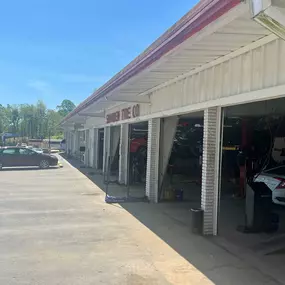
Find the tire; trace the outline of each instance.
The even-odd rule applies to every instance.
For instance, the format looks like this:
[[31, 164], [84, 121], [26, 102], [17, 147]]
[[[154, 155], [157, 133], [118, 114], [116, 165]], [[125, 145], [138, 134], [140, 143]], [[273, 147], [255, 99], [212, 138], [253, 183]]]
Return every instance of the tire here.
[[49, 168], [49, 162], [47, 160], [44, 160], [40, 161], [39, 167], [42, 169], [46, 169]]
[[3, 166], [3, 164], [4, 163], [0, 162], [0, 170], [2, 170]]

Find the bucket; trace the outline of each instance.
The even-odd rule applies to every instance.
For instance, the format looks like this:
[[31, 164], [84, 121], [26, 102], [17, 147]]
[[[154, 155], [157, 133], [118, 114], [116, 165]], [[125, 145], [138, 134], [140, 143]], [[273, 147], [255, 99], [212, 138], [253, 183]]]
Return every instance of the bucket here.
[[192, 221], [192, 232], [196, 234], [202, 234], [203, 232], [203, 210], [200, 208], [193, 208], [191, 209]]

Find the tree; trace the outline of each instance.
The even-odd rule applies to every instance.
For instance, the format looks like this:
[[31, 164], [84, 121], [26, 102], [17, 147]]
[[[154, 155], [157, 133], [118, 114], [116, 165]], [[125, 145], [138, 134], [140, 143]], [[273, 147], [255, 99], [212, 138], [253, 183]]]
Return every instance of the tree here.
[[20, 120], [19, 111], [19, 106], [17, 105], [10, 105], [8, 104], [6, 108], [6, 114], [8, 121], [7, 131], [12, 133], [16, 133], [18, 129]]
[[0, 134], [8, 130], [9, 122], [9, 120], [6, 108], [0, 104]]
[[53, 137], [61, 138], [63, 136], [62, 131], [59, 126], [59, 124], [63, 117], [76, 107], [70, 100], [63, 100], [62, 104], [56, 108], [59, 110], [53, 110], [47, 109], [46, 105], [41, 101], [39, 101], [35, 104], [28, 104], [10, 105], [4, 106], [0, 104], [0, 134], [4, 132], [9, 132], [18, 134], [22, 137], [36, 138], [40, 139], [44, 138]]
[[57, 112], [53, 110], [48, 110], [47, 113], [47, 122], [46, 120], [48, 134], [45, 136], [53, 136], [57, 137], [62, 136], [62, 132], [59, 128], [59, 124], [62, 119], [62, 116]]
[[63, 100], [61, 104], [57, 106], [58, 113], [63, 117], [65, 117], [65, 116], [76, 108], [75, 104], [71, 101], [66, 99], [64, 100]]

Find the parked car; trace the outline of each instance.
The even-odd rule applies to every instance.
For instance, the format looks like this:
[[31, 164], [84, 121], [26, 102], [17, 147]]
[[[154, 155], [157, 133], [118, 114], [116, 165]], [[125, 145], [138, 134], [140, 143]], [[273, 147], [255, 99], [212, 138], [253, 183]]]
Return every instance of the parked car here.
[[259, 174], [255, 175], [254, 182], [262, 182], [266, 184], [270, 189], [272, 192], [272, 199], [275, 204], [284, 205], [285, 207], [285, 166], [281, 166], [273, 168], [264, 171]]
[[43, 169], [49, 168], [49, 166], [57, 166], [58, 164], [58, 158], [55, 156], [50, 155], [36, 152], [34, 150], [23, 147], [5, 147], [0, 149], [0, 170], [4, 167], [13, 167], [34, 166], [38, 166]]

